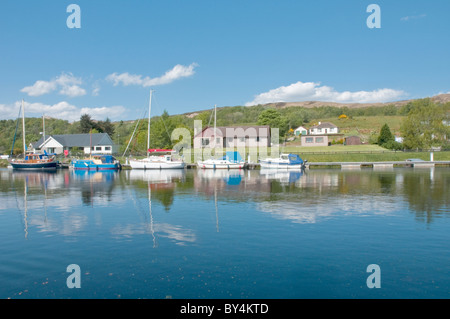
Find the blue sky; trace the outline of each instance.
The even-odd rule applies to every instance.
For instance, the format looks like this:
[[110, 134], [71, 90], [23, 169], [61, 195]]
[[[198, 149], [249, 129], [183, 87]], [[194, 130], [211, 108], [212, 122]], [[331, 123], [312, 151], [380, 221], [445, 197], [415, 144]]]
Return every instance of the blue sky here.
[[[25, 99], [27, 116], [45, 115], [76, 121], [82, 113], [89, 113], [95, 119], [129, 120], [141, 117], [148, 104], [150, 87], [155, 90], [151, 115], [160, 115], [165, 108], [171, 115], [223, 106], [248, 105], [278, 101], [320, 100], [342, 102], [381, 102], [424, 97], [450, 92], [450, 0], [370, 1], [355, 0], [335, 1], [265, 0], [191, 1], [102, 1], [98, 0], [40, 1], [5, 0], [0, 2], [0, 119], [17, 117], [19, 101]], [[381, 28], [368, 29], [366, 21], [370, 14], [365, 10], [372, 2], [381, 8]], [[70, 14], [65, 10], [72, 2], [81, 8], [81, 28], [68, 28], [66, 21]]]

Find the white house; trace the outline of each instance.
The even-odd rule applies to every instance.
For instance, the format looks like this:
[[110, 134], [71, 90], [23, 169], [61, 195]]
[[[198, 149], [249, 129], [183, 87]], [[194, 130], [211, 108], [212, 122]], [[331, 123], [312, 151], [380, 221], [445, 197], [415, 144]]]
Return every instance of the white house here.
[[308, 129], [302, 126], [300, 126], [294, 130], [294, 135], [296, 136], [303, 135], [307, 135], [308, 133]]
[[309, 130], [309, 134], [314, 135], [321, 135], [334, 134], [338, 134], [339, 132], [339, 130], [337, 126], [329, 122], [322, 122], [324, 123], [319, 122], [318, 125], [316, 125], [310, 128]]
[[45, 142], [42, 138], [34, 143], [30, 144], [30, 147], [35, 151], [40, 150], [49, 153], [53, 153], [60, 154], [67, 150], [70, 152], [82, 152], [85, 154], [112, 154], [116, 152], [116, 147], [107, 133], [95, 133], [93, 134], [80, 134], [54, 135], [46, 136]]

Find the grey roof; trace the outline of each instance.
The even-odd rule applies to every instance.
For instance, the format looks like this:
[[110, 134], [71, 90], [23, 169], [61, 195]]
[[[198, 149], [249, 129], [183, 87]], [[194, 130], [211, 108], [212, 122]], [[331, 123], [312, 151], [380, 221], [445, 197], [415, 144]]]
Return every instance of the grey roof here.
[[[46, 136], [46, 141], [50, 136], [65, 147], [77, 147], [103, 145], [113, 145], [113, 142], [107, 133], [95, 133], [91, 134], [74, 134], [58, 135], [54, 135]], [[44, 143], [42, 136], [38, 141], [32, 144], [34, 148], [38, 148]]]
[[332, 123], [328, 122], [323, 122], [318, 125], [313, 126], [309, 129], [318, 128], [337, 128], [337, 126]]

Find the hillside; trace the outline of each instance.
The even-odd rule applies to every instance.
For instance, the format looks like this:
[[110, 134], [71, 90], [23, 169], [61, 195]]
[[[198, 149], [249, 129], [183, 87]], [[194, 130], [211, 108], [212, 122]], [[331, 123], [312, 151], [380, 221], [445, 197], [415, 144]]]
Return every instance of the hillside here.
[[[411, 109], [414, 103], [419, 104], [427, 103], [425, 99], [399, 101], [390, 103], [358, 103], [348, 104], [329, 102], [299, 102], [279, 103], [251, 106], [217, 107], [217, 126], [256, 125], [260, 115], [264, 110], [276, 108], [284, 120], [283, 124], [280, 128], [280, 133], [284, 133], [301, 126], [310, 127], [320, 121], [333, 123], [339, 127], [341, 133], [345, 135], [358, 135], [366, 142], [373, 143], [382, 125], [387, 123], [395, 135], [399, 136], [401, 123]], [[161, 116], [152, 117], [151, 146], [155, 148], [167, 148], [172, 147], [174, 143], [170, 139], [170, 133], [177, 127], [186, 127], [193, 135], [194, 120], [201, 120], [203, 127], [213, 125], [211, 109], [207, 110], [175, 115], [170, 115], [166, 112]], [[112, 121], [113, 129], [111, 137], [119, 146], [120, 153], [124, 151], [136, 126], [137, 121]], [[46, 118], [46, 135], [82, 133], [79, 121], [71, 123], [65, 120]], [[17, 120], [0, 120], [0, 154], [10, 154]], [[37, 141], [41, 137], [42, 125], [42, 118], [26, 118], [27, 133], [26, 139], [28, 143]], [[147, 123], [145, 118], [140, 124], [130, 145], [130, 150], [145, 150]], [[440, 94], [429, 99], [437, 104], [443, 104], [448, 113], [450, 109], [450, 94]], [[18, 129], [14, 153], [18, 154], [22, 152], [21, 129]], [[343, 119], [339, 119], [343, 114], [347, 116]]]
[[[339, 108], [347, 108], [354, 109], [359, 108], [382, 107], [388, 106], [392, 105], [396, 107], [401, 107], [415, 101], [419, 100], [421, 99], [410, 99], [406, 100], [396, 101], [381, 103], [342, 103], [327, 101], [313, 101], [291, 102], [285, 102], [269, 103], [260, 105], [265, 108], [272, 107], [279, 109], [294, 107], [312, 108], [321, 107], [325, 107], [329, 106]], [[434, 102], [444, 104], [450, 102], [450, 92], [445, 94], [440, 94], [429, 98]], [[197, 111], [193, 112], [184, 113], [183, 115], [192, 118], [204, 111]], [[222, 107], [217, 109], [228, 108], [226, 107]]]

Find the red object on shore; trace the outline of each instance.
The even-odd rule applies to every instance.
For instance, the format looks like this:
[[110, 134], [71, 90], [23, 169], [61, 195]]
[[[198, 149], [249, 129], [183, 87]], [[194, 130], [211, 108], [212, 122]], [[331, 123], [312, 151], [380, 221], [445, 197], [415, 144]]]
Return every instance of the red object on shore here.
[[169, 149], [148, 149], [149, 154], [150, 153], [157, 152], [173, 152], [173, 150]]

